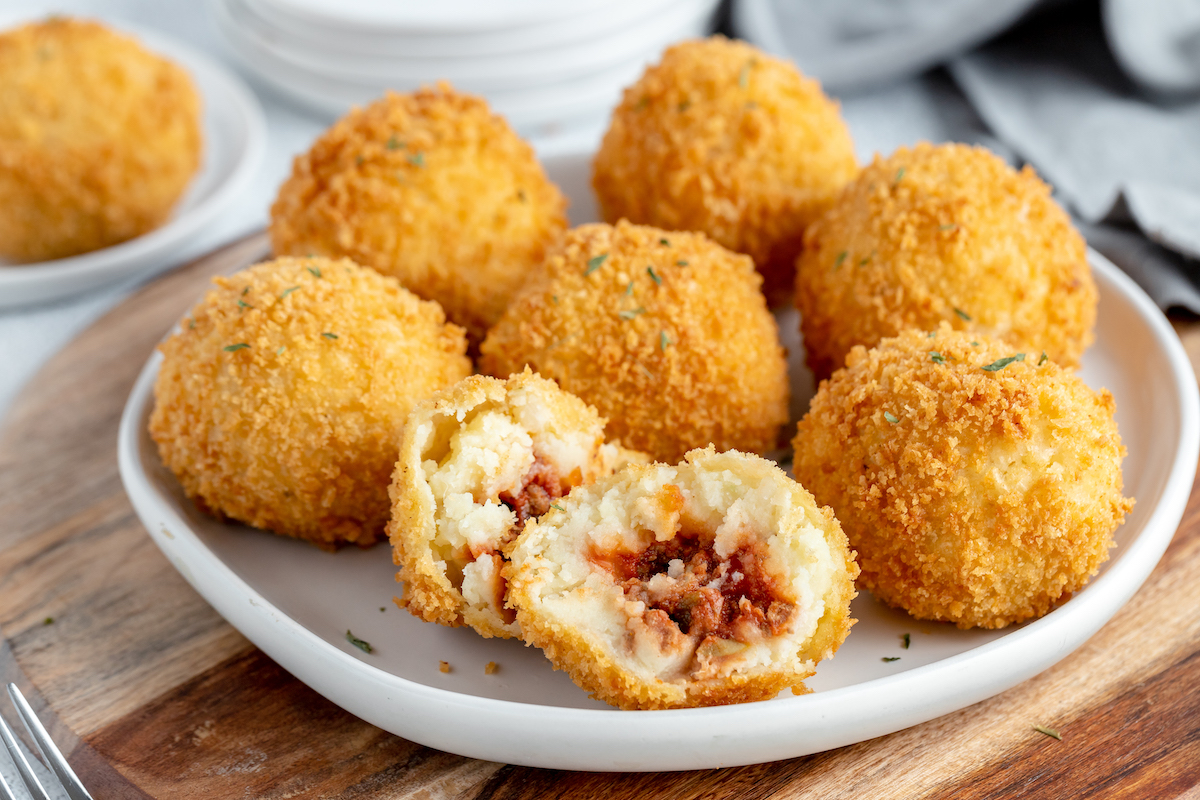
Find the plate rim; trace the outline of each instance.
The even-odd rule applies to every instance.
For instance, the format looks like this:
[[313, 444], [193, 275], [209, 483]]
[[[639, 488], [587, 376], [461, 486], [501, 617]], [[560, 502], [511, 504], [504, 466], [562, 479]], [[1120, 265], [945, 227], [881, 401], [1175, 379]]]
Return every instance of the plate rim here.
[[[252, 182], [266, 152], [267, 128], [263, 107], [248, 86], [230, 69], [205, 52], [153, 29], [119, 20], [96, 19], [113, 31], [131, 36], [150, 51], [175, 61], [189, 71], [198, 85], [205, 82], [218, 89], [215, 95], [202, 94], [202, 114], [207, 117], [211, 109], [220, 108], [223, 113], [234, 112], [246, 141], [228, 171], [228, 176], [192, 207], [168, 219], [163, 225], [132, 239], [111, 246], [65, 258], [25, 264], [0, 265], [0, 308], [16, 308], [59, 300], [110, 284], [143, 271], [159, 271], [173, 265], [168, 253], [203, 231]], [[40, 19], [44, 14], [15, 14], [0, 20], [5, 28]], [[149, 265], [159, 259], [164, 262], [155, 268]], [[85, 14], [80, 19], [93, 19]]]
[[[706, 708], [624, 713], [609, 709], [566, 708], [476, 696], [426, 685], [380, 669], [322, 639], [269, 602], [205, 545], [147, 477], [140, 458], [139, 441], [161, 355], [156, 350], [143, 366], [121, 416], [117, 455], [122, 481], [134, 507], [155, 542], [190, 584], [239, 631], [310, 687], [343, 708], [377, 726], [424, 745], [470, 757], [535, 767], [592, 771], [654, 771], [741, 766], [824, 751], [907, 728], [993, 696], [1043, 671], [1078, 648], [1112, 617], [1144, 583], [1174, 536], [1190, 495], [1200, 449], [1200, 388], [1182, 345], [1166, 319], [1141, 288], [1105, 258], [1089, 248], [1089, 260], [1101, 279], [1128, 300], [1166, 356], [1180, 411], [1180, 428], [1170, 469], [1155, 508], [1116, 565], [1088, 584], [1090, 603], [1067, 603], [997, 640], [904, 672], [812, 694], [760, 703]], [[926, 697], [915, 710], [907, 699], [913, 687], [936, 679], [946, 690], [931, 703]], [[221, 575], [222, 594], [196, 584], [190, 567], [197, 561]], [[564, 748], [564, 739], [585, 730], [591, 742], [603, 741], [604, 747]], [[365, 704], [354, 697], [365, 685], [387, 698], [387, 703]], [[845, 715], [846, 698], [872, 709], [869, 715]], [[387, 716], [397, 694], [403, 697], [406, 713], [401, 720]], [[676, 745], [667, 758], [646, 744], [666, 739]], [[1001, 655], [1013, 650], [1029, 653], [1016, 668]], [[356, 692], [347, 692], [342, 684], [347, 674], [359, 681]], [[622, 736], [597, 736], [595, 730], [607, 728]], [[799, 717], [808, 732], [796, 732]]]

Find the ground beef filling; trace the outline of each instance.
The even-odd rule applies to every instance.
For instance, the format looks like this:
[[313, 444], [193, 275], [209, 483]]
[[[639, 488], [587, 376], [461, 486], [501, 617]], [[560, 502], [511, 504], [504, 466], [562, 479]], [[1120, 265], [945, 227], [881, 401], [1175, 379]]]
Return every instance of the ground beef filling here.
[[701, 641], [709, 637], [747, 644], [766, 635], [776, 636], [786, 632], [794, 615], [795, 606], [781, 595], [774, 578], [762, 567], [765, 556], [761, 543], [746, 543], [723, 560], [714, 551], [710, 537], [681, 535], [667, 541], [655, 542], [641, 552], [614, 556], [609, 562], [610, 569], [630, 599], [643, 601], [647, 606], [646, 621], [651, 625], [656, 620], [676, 626], [680, 632]]
[[570, 489], [562, 479], [554, 466], [543, 461], [539, 458], [535, 458], [534, 462], [517, 487], [500, 493], [499, 499], [515, 513], [516, 521], [510, 533], [510, 538], [520, 533], [528, 519], [540, 517], [548, 511], [553, 503]]

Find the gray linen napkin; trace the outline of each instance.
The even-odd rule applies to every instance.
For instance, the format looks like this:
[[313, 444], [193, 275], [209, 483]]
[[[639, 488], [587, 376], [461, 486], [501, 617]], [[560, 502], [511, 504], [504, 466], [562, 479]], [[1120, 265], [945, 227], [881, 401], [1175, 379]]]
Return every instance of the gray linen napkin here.
[[1090, 243], [1131, 274], [1161, 307], [1181, 306], [1200, 314], [1200, 268], [1192, 259], [1200, 257], [1200, 100], [1159, 98], [1140, 89], [1125, 76], [1107, 45], [1097, 8], [1077, 4], [1038, 16], [995, 43], [950, 62], [949, 70], [990, 129], [1053, 184], [1059, 197], [1084, 224], [1080, 226]]

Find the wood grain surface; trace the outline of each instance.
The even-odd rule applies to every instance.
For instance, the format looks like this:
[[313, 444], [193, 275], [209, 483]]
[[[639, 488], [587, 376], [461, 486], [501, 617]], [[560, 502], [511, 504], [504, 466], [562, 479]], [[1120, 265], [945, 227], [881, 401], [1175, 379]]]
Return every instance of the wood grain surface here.
[[[710, 771], [628, 775], [555, 772], [482, 762], [428, 749], [384, 732], [342, 711], [300, 683], [231, 628], [185, 583], [153, 544], [129, 506], [117, 474], [116, 439], [119, 416], [136, 374], [162, 335], [200, 295], [210, 276], [250, 263], [266, 254], [266, 236], [255, 235], [155, 281], [87, 330], [39, 372], [9, 413], [0, 437], [0, 677], [21, 684], [95, 797], [208, 798], [679, 798], [1200, 798], [1200, 494], [1194, 488], [1183, 522], [1161, 563], [1128, 605], [1083, 647], [1046, 672], [990, 700], [902, 732], [822, 754], [756, 766]], [[1200, 362], [1200, 322], [1174, 321], [1195, 366]], [[1034, 731], [1034, 724], [1059, 730], [1061, 742]]]

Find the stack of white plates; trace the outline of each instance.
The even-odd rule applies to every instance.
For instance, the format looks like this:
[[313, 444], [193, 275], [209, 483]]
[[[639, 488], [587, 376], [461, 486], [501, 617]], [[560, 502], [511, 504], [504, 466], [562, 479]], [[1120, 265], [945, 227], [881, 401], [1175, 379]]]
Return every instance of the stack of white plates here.
[[671, 43], [711, 32], [717, 0], [440, 0], [212, 0], [219, 26], [243, 64], [275, 90], [331, 118], [376, 99], [388, 89], [408, 91], [443, 79], [459, 90], [481, 95], [521, 133], [532, 136], [605, 118], [626, 86]]

